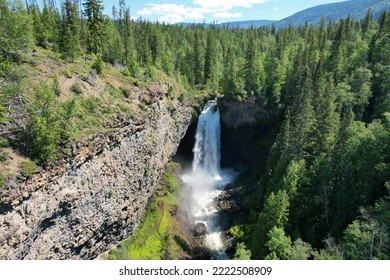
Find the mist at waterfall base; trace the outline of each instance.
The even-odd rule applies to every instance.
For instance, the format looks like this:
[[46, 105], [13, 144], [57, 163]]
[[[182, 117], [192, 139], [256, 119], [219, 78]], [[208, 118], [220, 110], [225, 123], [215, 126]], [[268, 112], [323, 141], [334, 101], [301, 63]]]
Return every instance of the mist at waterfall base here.
[[220, 168], [221, 148], [220, 136], [221, 132], [220, 125], [220, 113], [217, 104], [217, 100], [212, 100], [207, 103], [199, 117], [195, 138], [195, 144], [193, 150], [193, 155], [192, 170], [186, 173], [182, 176], [182, 180], [189, 186], [189, 192], [185, 207], [187, 212], [192, 218], [194, 224], [198, 223], [202, 223], [206, 225], [206, 234], [204, 239], [204, 243], [206, 247], [214, 257], [216, 259], [226, 259], [228, 258], [225, 252], [226, 247], [223, 235], [219, 226], [219, 218], [218, 211], [215, 204], [215, 200], [221, 193], [226, 185], [234, 180], [235, 174], [232, 170]]

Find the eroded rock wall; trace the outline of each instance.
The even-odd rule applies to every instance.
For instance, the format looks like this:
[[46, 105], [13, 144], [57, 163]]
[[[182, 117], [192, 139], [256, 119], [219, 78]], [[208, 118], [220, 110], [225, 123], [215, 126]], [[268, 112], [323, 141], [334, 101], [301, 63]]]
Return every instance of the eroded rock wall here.
[[131, 235], [141, 216], [142, 212], [169, 162], [174, 154], [191, 121], [191, 107], [162, 98], [148, 107], [148, 114], [141, 120], [121, 120], [112, 132], [102, 133], [81, 141], [69, 144], [67, 156], [49, 171], [40, 172], [22, 183], [10, 184], [2, 190], [0, 209], [0, 259], [92, 259]]
[[254, 168], [260, 170], [264, 167], [267, 155], [276, 135], [278, 128], [276, 115], [260, 104], [260, 102], [254, 99], [243, 101], [233, 101], [222, 98], [218, 102], [221, 113], [221, 121], [222, 131], [221, 135], [222, 145], [222, 153], [221, 164], [224, 166], [234, 167], [240, 170], [246, 170]]

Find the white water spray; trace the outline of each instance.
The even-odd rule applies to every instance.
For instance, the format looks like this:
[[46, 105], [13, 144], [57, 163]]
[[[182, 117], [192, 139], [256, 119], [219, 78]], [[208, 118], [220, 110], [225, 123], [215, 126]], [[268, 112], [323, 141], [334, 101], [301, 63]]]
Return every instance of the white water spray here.
[[225, 246], [223, 237], [219, 225], [219, 220], [216, 209], [214, 199], [219, 196], [225, 186], [232, 181], [234, 176], [233, 172], [226, 170], [222, 170], [220, 166], [220, 114], [217, 105], [217, 100], [212, 100], [207, 103], [199, 117], [198, 122], [195, 140], [195, 145], [193, 149], [194, 157], [192, 165], [192, 172], [182, 176], [183, 181], [189, 185], [191, 189], [191, 195], [189, 208], [195, 223], [205, 223], [207, 230], [205, 240], [206, 246], [215, 257], [220, 259], [227, 258], [225, 251]]

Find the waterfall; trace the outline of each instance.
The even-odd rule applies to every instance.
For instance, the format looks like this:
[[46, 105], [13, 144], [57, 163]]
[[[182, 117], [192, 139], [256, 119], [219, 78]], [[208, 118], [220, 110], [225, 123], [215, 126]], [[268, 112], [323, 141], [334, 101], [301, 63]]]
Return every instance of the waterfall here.
[[220, 114], [218, 109], [216, 100], [212, 100], [207, 103], [204, 108], [198, 120], [197, 130], [196, 132], [194, 149], [193, 150], [194, 155], [193, 166], [193, 172], [195, 173], [200, 169], [207, 170], [213, 176], [218, 176], [220, 172]]
[[218, 259], [222, 259], [226, 258], [224, 239], [220, 230], [218, 212], [215, 205], [215, 198], [219, 196], [225, 186], [233, 180], [234, 175], [232, 171], [220, 169], [220, 160], [221, 156], [220, 151], [220, 115], [216, 99], [207, 103], [199, 117], [198, 122], [195, 139], [195, 144], [193, 150], [194, 157], [191, 172], [182, 176], [183, 181], [190, 186], [191, 192], [190, 205], [188, 205], [189, 210], [194, 220], [194, 223], [202, 223], [206, 225], [205, 243], [210, 252]]

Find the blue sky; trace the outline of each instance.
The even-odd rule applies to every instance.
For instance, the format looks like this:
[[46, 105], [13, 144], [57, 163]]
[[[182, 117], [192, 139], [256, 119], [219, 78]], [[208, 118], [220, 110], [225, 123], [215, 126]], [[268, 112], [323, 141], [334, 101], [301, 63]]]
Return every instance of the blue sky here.
[[[157, 21], [169, 23], [184, 22], [205, 22], [209, 23], [216, 21], [220, 23], [231, 21], [256, 20], [264, 19], [277, 20], [284, 18], [304, 9], [315, 6], [335, 2], [342, 2], [346, 0], [306, 0], [302, 1], [290, 0], [148, 0], [144, 1], [136, 0], [126, 0], [126, 4], [130, 6], [132, 18], [137, 18], [141, 17], [151, 21]], [[113, 5], [118, 6], [119, 0], [103, 0], [105, 7], [105, 13], [111, 15]]]

